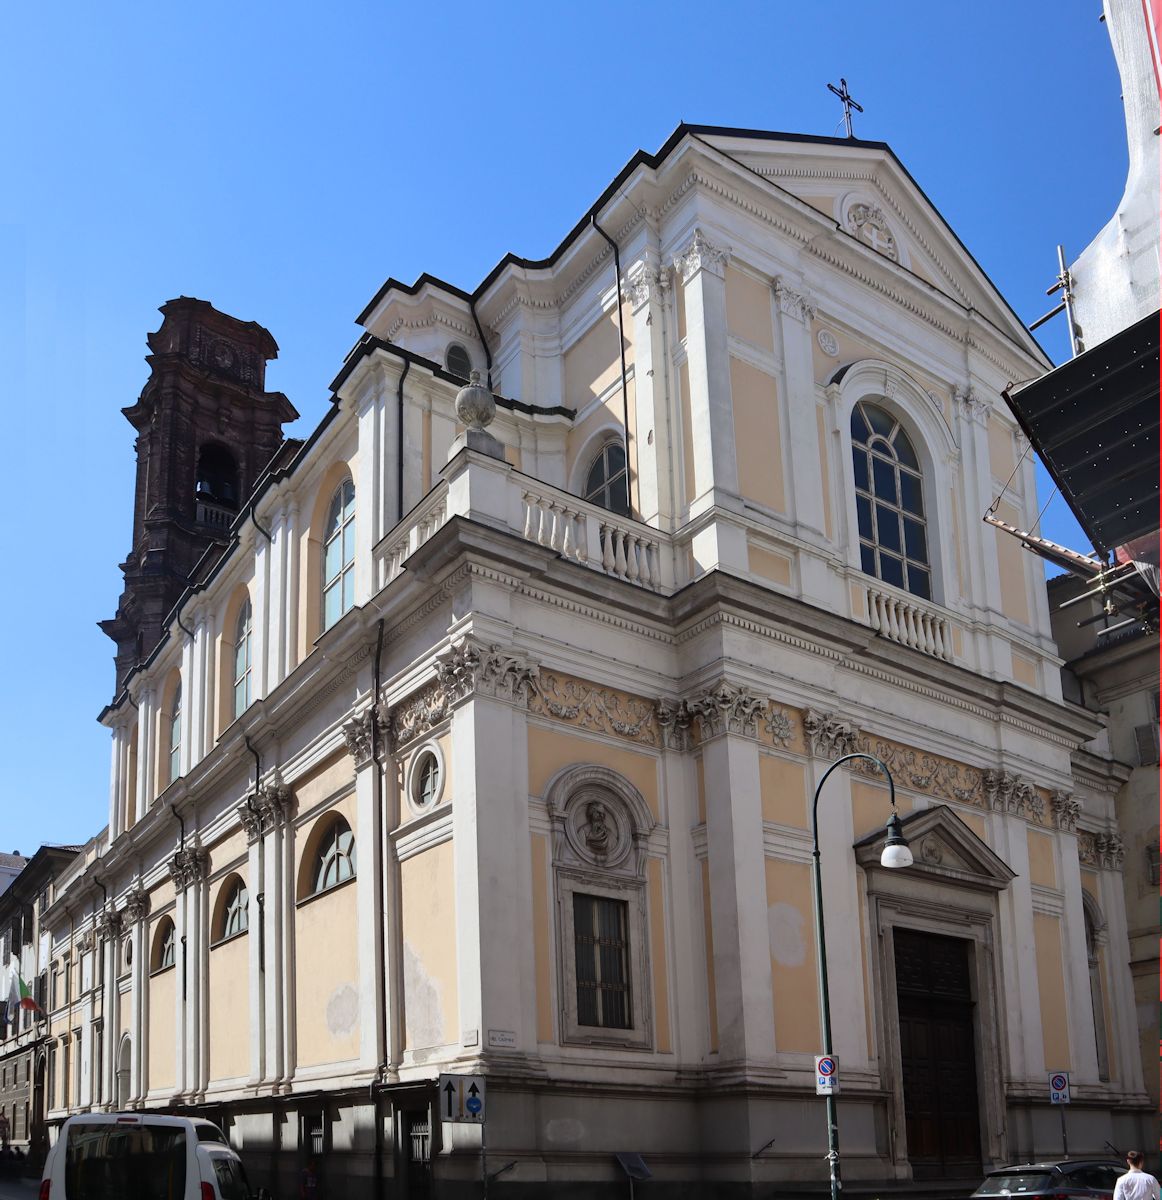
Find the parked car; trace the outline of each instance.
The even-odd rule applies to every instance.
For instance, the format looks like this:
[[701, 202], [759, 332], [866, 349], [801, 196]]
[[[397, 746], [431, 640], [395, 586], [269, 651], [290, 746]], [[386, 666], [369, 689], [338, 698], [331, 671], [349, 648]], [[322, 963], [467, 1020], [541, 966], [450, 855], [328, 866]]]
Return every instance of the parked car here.
[[242, 1163], [219, 1128], [208, 1120], [141, 1113], [84, 1114], [66, 1119], [46, 1161], [38, 1200], [188, 1200], [252, 1200]]
[[973, 1194], [973, 1198], [1026, 1197], [1042, 1200], [1080, 1200], [1085, 1197], [1094, 1200], [1111, 1200], [1116, 1180], [1126, 1169], [1125, 1165], [1112, 1160], [1098, 1159], [1067, 1159], [1010, 1166], [991, 1171]]

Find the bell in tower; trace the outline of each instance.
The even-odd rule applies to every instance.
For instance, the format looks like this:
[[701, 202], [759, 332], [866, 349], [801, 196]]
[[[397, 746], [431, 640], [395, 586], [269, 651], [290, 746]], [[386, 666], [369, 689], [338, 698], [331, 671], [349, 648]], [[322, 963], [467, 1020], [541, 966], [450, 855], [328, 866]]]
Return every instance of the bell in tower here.
[[206, 301], [181, 296], [161, 306], [161, 328], [148, 336], [150, 376], [136, 404], [122, 410], [136, 431], [137, 466], [131, 551], [122, 566], [124, 586], [115, 617], [99, 624], [116, 644], [116, 692], [120, 690], [129, 672], [153, 651], [163, 634], [166, 619], [208, 550], [226, 548], [230, 529], [259, 478], [283, 442], [282, 426], [299, 415], [283, 393], [265, 391], [265, 364], [277, 356], [278, 346], [265, 327], [221, 313]]

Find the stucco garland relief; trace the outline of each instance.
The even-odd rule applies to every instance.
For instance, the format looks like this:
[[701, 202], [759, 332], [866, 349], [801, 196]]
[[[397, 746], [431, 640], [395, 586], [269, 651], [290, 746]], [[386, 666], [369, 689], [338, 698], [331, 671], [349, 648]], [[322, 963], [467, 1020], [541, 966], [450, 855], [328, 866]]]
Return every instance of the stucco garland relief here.
[[656, 706], [646, 699], [586, 682], [581, 679], [542, 669], [529, 695], [528, 708], [532, 714], [548, 716], [579, 728], [610, 734], [652, 746], [660, 745], [662, 728]]
[[209, 861], [209, 852], [196, 841], [175, 852], [168, 862], [168, 869], [177, 892], [183, 892], [192, 884], [204, 882], [207, 876]]

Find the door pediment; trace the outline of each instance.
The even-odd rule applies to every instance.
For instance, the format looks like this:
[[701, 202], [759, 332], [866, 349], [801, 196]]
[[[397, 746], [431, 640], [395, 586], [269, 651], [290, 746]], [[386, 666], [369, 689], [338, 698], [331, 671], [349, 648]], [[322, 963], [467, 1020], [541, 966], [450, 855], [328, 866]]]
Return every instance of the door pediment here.
[[[1002, 891], [1017, 874], [947, 805], [936, 805], [900, 818], [902, 831], [913, 853], [914, 864], [904, 870], [904, 874], [925, 876], [945, 882], [987, 891]], [[868, 871], [897, 873], [896, 869], [882, 868], [880, 858], [886, 838], [886, 830], [880, 828], [855, 841], [854, 848], [857, 863]]]

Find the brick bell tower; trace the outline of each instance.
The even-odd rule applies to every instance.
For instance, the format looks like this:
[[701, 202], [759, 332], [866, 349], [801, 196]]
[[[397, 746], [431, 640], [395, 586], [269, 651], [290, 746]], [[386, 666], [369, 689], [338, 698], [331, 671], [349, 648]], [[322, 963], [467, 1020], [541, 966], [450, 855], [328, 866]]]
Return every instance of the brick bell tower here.
[[124, 587], [115, 616], [98, 624], [116, 644], [116, 692], [120, 690], [129, 672], [153, 651], [162, 636], [165, 619], [191, 579], [195, 566], [210, 547], [227, 545], [229, 528], [283, 440], [282, 426], [299, 415], [284, 394], [264, 391], [266, 363], [278, 356], [278, 346], [265, 327], [221, 313], [206, 301], [184, 297], [163, 304], [161, 328], [148, 336], [150, 376], [136, 403], [122, 410], [136, 431], [136, 470], [132, 549], [122, 566]]

